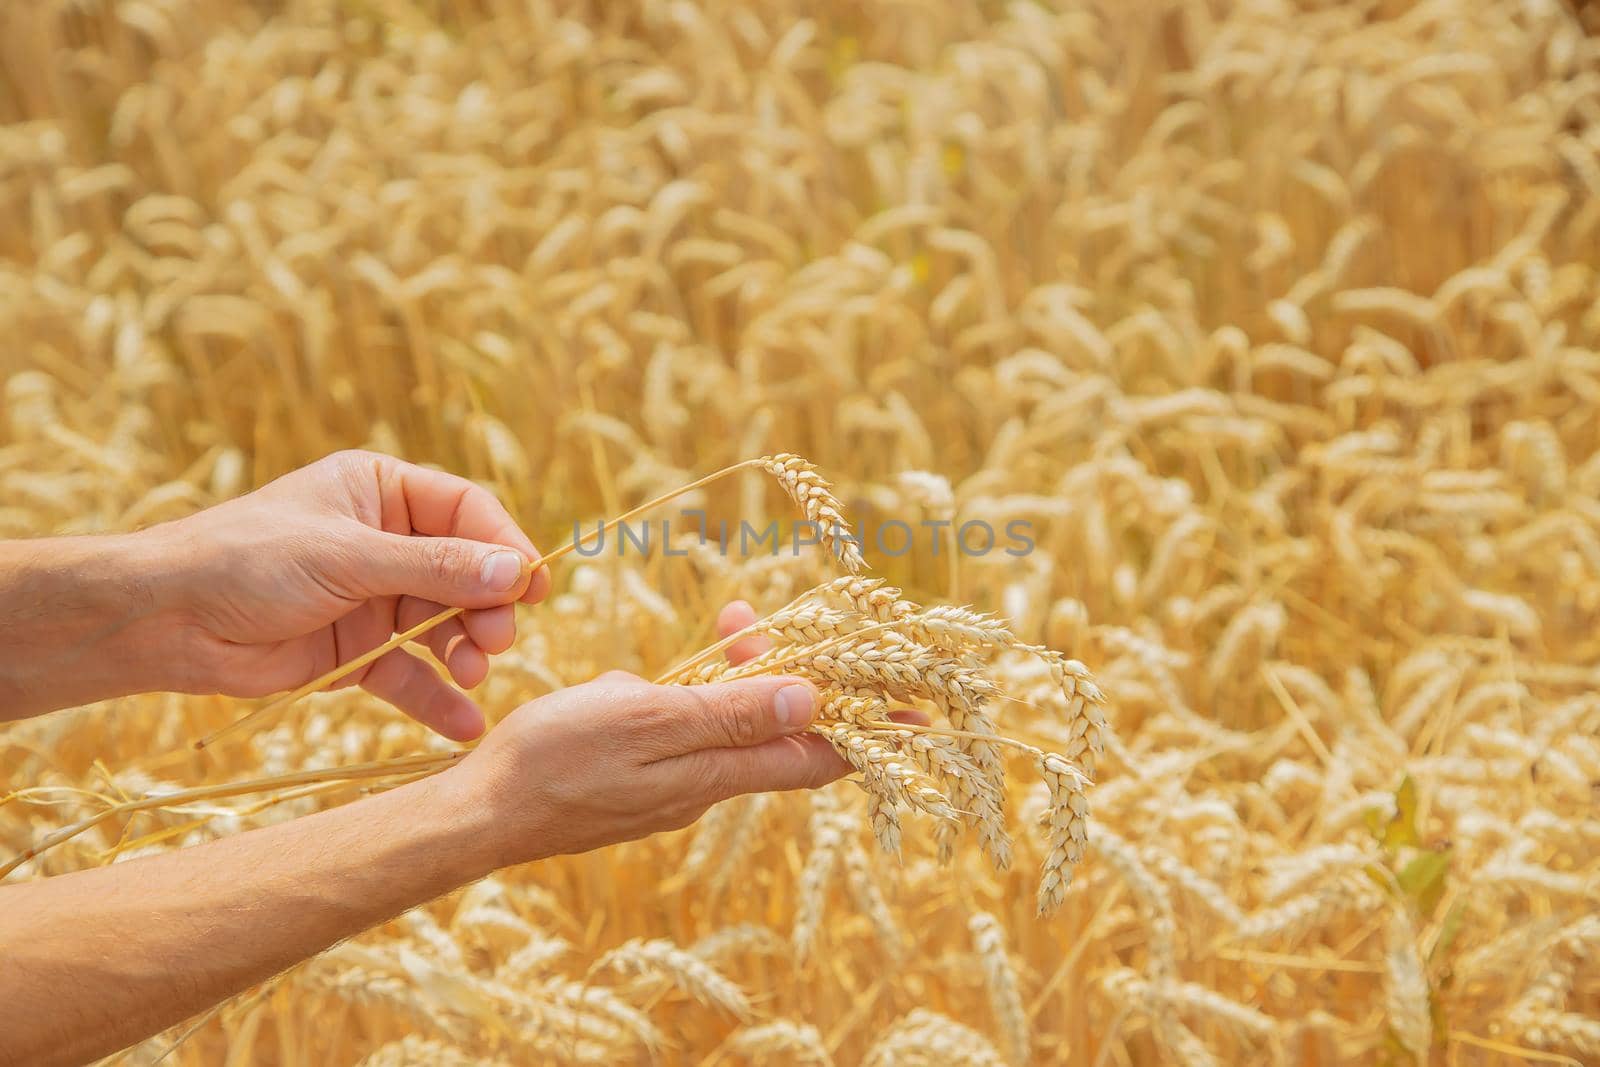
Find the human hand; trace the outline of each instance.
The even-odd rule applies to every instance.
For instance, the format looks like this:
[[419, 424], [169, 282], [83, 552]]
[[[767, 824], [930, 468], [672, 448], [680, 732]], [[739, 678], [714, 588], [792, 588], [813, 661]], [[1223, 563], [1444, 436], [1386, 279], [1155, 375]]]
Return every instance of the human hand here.
[[[514, 602], [537, 603], [550, 589], [548, 570], [529, 568], [540, 554], [492, 494], [464, 479], [372, 453], [343, 451], [284, 476], [250, 494], [147, 532], [183, 563], [159, 595], [176, 624], [182, 667], [173, 689], [256, 697], [298, 687], [450, 606], [470, 609], [418, 638], [438, 657], [458, 685], [471, 689], [485, 678], [489, 656], [509, 649], [515, 637]], [[413, 654], [398, 648], [343, 679], [337, 686], [359, 685], [447, 737], [462, 741], [481, 734], [485, 722], [479, 707]]]
[[[620, 670], [527, 703], [506, 717], [462, 763], [448, 771], [469, 806], [485, 813], [485, 870], [554, 855], [580, 852], [689, 825], [714, 803], [745, 793], [813, 788], [835, 781], [850, 768], [823, 738], [804, 732], [815, 712], [816, 690], [804, 678], [764, 676], [697, 686], [656, 686]], [[727, 637], [755, 620], [751, 606], [741, 601], [726, 606], [718, 618], [719, 635]], [[766, 649], [762, 637], [746, 637], [729, 647], [728, 659], [739, 664]], [[898, 721], [927, 722], [918, 712], [896, 712]]]

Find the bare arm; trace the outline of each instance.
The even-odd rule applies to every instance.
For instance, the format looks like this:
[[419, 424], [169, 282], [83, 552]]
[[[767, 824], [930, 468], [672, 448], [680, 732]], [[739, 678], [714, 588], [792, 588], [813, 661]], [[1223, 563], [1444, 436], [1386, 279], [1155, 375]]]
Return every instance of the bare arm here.
[[147, 651], [163, 642], [161, 605], [156, 596], [172, 563], [147, 539], [137, 535], [0, 541], [0, 722], [119, 695], [168, 687], [161, 663]]
[[743, 792], [820, 786], [844, 773], [846, 766], [818, 736], [796, 736], [810, 720], [815, 693], [802, 685], [794, 700], [794, 679], [762, 678], [698, 687], [657, 687], [625, 674], [613, 674], [541, 699], [514, 712], [459, 764], [439, 775], [331, 810], [189, 849], [0, 889], [0, 1066], [84, 1063], [160, 1031], [356, 933], [501, 866], [589, 849], [688, 825], [712, 803]]
[[478, 844], [478, 812], [437, 777], [335, 809], [187, 850], [0, 889], [0, 1065], [75, 1064], [93, 1060], [161, 1030], [347, 937], [487, 872], [490, 859]]
[[[449, 606], [468, 610], [421, 637], [459, 686], [471, 689], [488, 673], [488, 657], [509, 648], [515, 637], [514, 601], [537, 603], [549, 588], [549, 572], [531, 567], [539, 552], [491, 494], [467, 480], [372, 453], [347, 451], [297, 470], [245, 496], [139, 533], [0, 542], [0, 720], [16, 719], [107, 697], [162, 690], [254, 697], [295, 688]], [[485, 718], [472, 701], [409, 651], [397, 649], [339, 683], [361, 686], [448, 737], [464, 741], [482, 733]]]

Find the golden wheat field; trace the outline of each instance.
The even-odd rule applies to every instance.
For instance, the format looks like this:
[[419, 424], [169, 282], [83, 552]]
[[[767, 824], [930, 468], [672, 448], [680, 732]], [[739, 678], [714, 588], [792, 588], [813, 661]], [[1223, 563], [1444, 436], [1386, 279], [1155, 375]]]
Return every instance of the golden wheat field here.
[[[850, 520], [1029, 522], [1035, 550], [965, 554], [932, 537], [897, 555], [867, 542], [865, 577], [852, 586], [821, 553], [722, 553], [715, 545], [558, 561], [550, 600], [519, 614], [519, 640], [476, 694], [493, 719], [534, 696], [617, 667], [653, 677], [713, 643], [716, 609], [741, 596], [812, 642], [818, 628], [967, 627], [939, 674], [993, 687], [984, 718], [947, 749], [905, 730], [875, 748], [842, 725], [860, 781], [727, 803], [681, 833], [504, 871], [350, 941], [118, 1059], [182, 1065], [623, 1064], [1579, 1064], [1600, 1062], [1600, 60], [1594, 17], [1555, 0], [1064, 0], [1058, 3], [754, 0], [7, 0], [0, 11], [0, 537], [136, 529], [224, 500], [338, 448], [367, 447], [459, 472], [490, 486], [542, 547], [735, 462], [793, 452], [816, 464]], [[254, 703], [153, 694], [16, 724], [0, 732], [0, 864], [119, 800], [451, 749], [385, 704], [350, 690], [311, 697], [198, 753], [188, 745]], [[382, 788], [332, 775], [321, 786], [120, 812], [12, 870], [14, 882], [207, 840]], [[751, 468], [677, 501], [721, 521], [795, 519], [774, 478]], [[994, 816], [956, 838], [947, 805]]]

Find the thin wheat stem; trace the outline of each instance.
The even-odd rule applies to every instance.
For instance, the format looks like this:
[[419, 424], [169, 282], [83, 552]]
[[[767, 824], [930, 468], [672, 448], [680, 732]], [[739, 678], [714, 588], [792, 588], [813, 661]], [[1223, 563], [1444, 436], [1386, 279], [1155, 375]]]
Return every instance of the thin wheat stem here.
[[68, 797], [61, 797], [57, 799], [43, 799], [47, 794], [66, 794], [71, 797], [80, 798], [91, 798], [107, 804], [113, 804], [118, 802], [102, 792], [69, 786], [34, 786], [17, 789], [0, 796], [0, 808], [14, 801], [43, 806], [68, 803]]
[[1580, 1061], [1566, 1055], [1527, 1048], [1516, 1044], [1483, 1038], [1465, 1031], [1449, 1030], [1446, 1036], [1448, 1041], [1457, 1042], [1537, 1062], [1557, 1063], [1571, 1067], [1581, 1067]]
[[795, 608], [812, 594], [810, 589], [793, 598], [788, 603], [694, 654], [658, 676], [654, 684], [667, 684], [683, 676], [690, 670], [720, 653], [737, 641], [753, 633], [765, 622], [774, 616]]
[[219, 799], [282, 788], [289, 788], [323, 782], [351, 781], [402, 774], [431, 773], [445, 768], [461, 758], [466, 750], [440, 754], [430, 753], [353, 765], [296, 772], [259, 779], [197, 787], [118, 803], [80, 821], [57, 830], [0, 867], [1, 880], [22, 864], [118, 815], [168, 807], [193, 801]]

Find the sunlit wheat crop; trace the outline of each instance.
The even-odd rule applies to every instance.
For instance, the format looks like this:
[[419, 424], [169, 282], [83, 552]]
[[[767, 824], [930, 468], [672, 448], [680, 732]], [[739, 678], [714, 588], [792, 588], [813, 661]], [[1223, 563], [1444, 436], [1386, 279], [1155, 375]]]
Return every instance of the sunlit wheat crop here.
[[[1082, 3], [733, 0], [11, 0], [0, 12], [0, 537], [128, 529], [193, 512], [341, 447], [375, 448], [470, 475], [494, 490], [546, 550], [727, 465], [787, 453], [674, 500], [669, 543], [567, 558], [476, 696], [495, 718], [534, 696], [614, 668], [678, 681], [742, 670], [719, 660], [713, 618], [734, 597], [756, 605], [779, 662], [825, 687], [824, 732], [857, 771], [827, 791], [734, 800], [683, 832], [501, 872], [346, 943], [130, 1054], [171, 1064], [1219, 1064], [1600, 1063], [1600, 52], [1593, 17], [1557, 0], [1086, 0]], [[350, 689], [291, 702], [194, 749], [257, 704], [152, 694], [0, 730], [0, 858], [12, 882], [189, 844], [353, 799], [366, 789], [448, 764], [453, 748], [374, 700]], [[679, 509], [717, 523], [905, 522], [910, 546], [866, 537], [859, 577], [823, 549], [723, 553]], [[963, 525], [1025, 523], [1030, 551], [969, 551]], [[905, 702], [933, 712], [927, 732], [883, 717]]]

